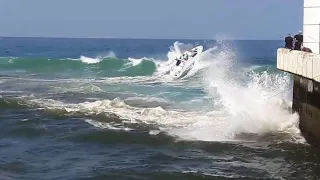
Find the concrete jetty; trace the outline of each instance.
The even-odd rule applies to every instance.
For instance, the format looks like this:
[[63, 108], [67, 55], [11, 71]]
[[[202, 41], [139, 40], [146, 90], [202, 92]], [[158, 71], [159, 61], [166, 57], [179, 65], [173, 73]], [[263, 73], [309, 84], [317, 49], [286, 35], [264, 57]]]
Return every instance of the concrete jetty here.
[[304, 137], [311, 144], [316, 145], [320, 145], [320, 53], [320, 0], [304, 0], [303, 19], [303, 46], [311, 49], [313, 53], [281, 48], [277, 49], [277, 67], [278, 69], [292, 74], [294, 79], [292, 107], [293, 111], [298, 112], [299, 116], [299, 126]]
[[277, 52], [277, 68], [283, 71], [291, 73], [293, 76], [294, 81], [293, 86], [293, 94], [292, 111], [299, 113], [299, 126], [303, 135], [308, 142], [314, 144], [320, 144], [320, 55], [318, 54], [286, 49], [280, 47]]

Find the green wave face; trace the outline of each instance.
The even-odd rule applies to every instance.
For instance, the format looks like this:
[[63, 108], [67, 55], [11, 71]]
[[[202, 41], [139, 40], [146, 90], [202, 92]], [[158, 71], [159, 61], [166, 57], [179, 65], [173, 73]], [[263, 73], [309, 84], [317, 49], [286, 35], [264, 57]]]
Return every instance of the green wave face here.
[[145, 76], [152, 75], [156, 69], [156, 65], [153, 61], [148, 59], [135, 60], [112, 58], [105, 58], [101, 60], [97, 59], [90, 59], [89, 64], [86, 60], [80, 59], [54, 59], [32, 58], [0, 58], [0, 71], [31, 74], [48, 74], [54, 75], [69, 74], [81, 76], [101, 76], [106, 77], [129, 76]]

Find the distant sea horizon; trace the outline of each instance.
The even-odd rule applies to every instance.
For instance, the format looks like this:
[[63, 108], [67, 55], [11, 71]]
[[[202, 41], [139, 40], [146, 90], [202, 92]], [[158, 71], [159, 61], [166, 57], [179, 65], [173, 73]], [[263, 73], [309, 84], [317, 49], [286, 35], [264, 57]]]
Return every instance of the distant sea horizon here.
[[[157, 37], [151, 38], [147, 38], [140, 37], [142, 38], [136, 37], [73, 37], [47, 36], [1, 36], [0, 34], [0, 38], [26, 38], [45, 39], [103, 39], [124, 40], [192, 40], [190, 41], [197, 40], [216, 40], [218, 39], [210, 38], [178, 38], [180, 37], [174, 38], [175, 37], [169, 38], [171, 37], [165, 38], [155, 38]], [[227, 39], [221, 38], [221, 40], [230, 41], [280, 41], [284, 39]]]

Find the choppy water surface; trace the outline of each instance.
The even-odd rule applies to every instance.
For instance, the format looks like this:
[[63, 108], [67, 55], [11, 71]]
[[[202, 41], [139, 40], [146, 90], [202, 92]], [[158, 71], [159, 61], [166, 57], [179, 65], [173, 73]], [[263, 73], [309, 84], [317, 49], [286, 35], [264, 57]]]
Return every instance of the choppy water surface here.
[[[276, 70], [276, 49], [283, 44], [278, 41], [237, 41], [233, 42], [213, 41], [157, 40], [42, 39], [30, 38], [1, 38], [0, 42], [0, 112], [0, 179], [198, 179], [319, 179], [318, 157], [319, 151], [306, 144], [297, 127], [298, 116], [290, 112], [292, 92], [284, 90], [291, 88], [292, 83], [289, 75]], [[200, 59], [184, 79], [174, 80], [167, 73], [176, 54], [196, 45], [203, 45], [205, 50]]]

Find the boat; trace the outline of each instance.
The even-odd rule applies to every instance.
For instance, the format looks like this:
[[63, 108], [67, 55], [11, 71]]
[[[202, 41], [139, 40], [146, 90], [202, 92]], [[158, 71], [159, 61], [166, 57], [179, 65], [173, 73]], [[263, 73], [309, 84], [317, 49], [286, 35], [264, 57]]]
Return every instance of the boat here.
[[196, 46], [190, 50], [185, 52], [178, 58], [175, 60], [177, 61], [175, 67], [174, 65], [170, 71], [170, 75], [175, 78], [181, 78], [185, 76], [194, 66], [195, 62], [200, 59], [199, 58], [200, 56], [203, 51], [203, 46]]

